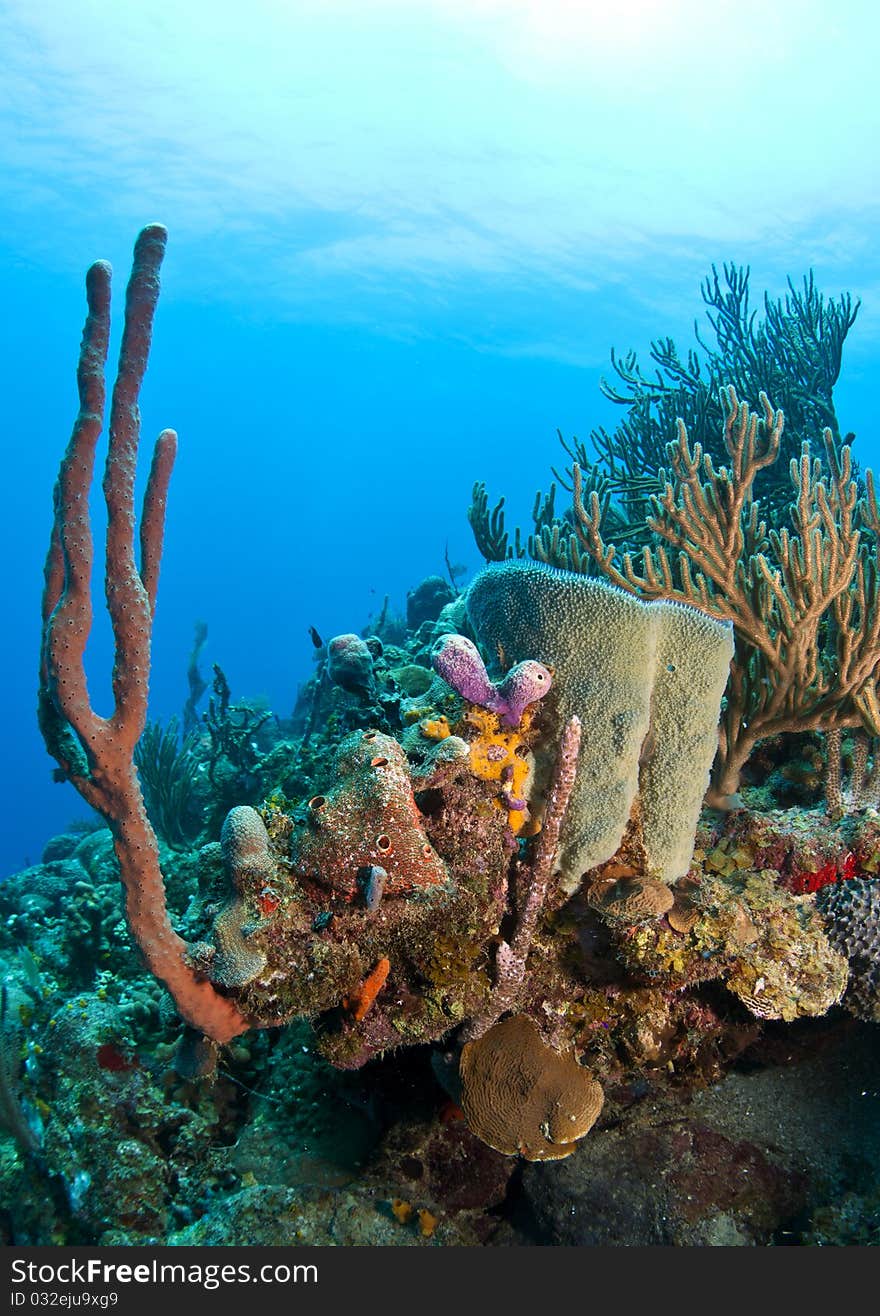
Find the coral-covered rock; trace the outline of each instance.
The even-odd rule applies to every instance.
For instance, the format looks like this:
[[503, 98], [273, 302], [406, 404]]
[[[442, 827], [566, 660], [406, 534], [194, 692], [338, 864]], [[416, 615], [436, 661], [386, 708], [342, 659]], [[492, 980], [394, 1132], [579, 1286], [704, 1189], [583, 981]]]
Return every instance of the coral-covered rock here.
[[436, 1236], [433, 1230], [427, 1235], [418, 1228], [403, 1228], [393, 1213], [391, 1192], [386, 1201], [376, 1200], [376, 1190], [342, 1188], [335, 1190], [308, 1187], [286, 1188], [257, 1184], [248, 1186], [213, 1203], [211, 1212], [195, 1223], [171, 1235], [169, 1242], [174, 1245], [203, 1247], [224, 1245], [259, 1246], [410, 1246], [471, 1243], [476, 1240], [469, 1236], [462, 1237], [453, 1229], [442, 1224]]
[[780, 884], [795, 895], [815, 893], [828, 884], [877, 873], [880, 869], [880, 818], [873, 812], [848, 815], [832, 822], [824, 810], [794, 808], [757, 813], [742, 809], [729, 814], [711, 837], [700, 838], [700, 847], [705, 856], [704, 865], [713, 871], [724, 874], [740, 869], [776, 870]]
[[331, 895], [350, 902], [360, 894], [359, 874], [376, 865], [386, 870], [385, 895], [390, 896], [441, 885], [447, 881], [446, 869], [429, 841], [420, 820], [403, 750], [395, 740], [376, 731], [354, 734], [341, 744], [335, 763], [340, 783], [324, 794], [313, 797], [308, 803], [308, 826], [297, 833], [290, 848], [294, 873], [304, 882], [326, 888]]
[[363, 695], [371, 693], [374, 685], [373, 670], [373, 655], [366, 641], [356, 634], [348, 633], [331, 638], [327, 646], [327, 672], [331, 681], [348, 692]]
[[341, 1068], [356, 1068], [379, 1053], [409, 1042], [435, 1041], [471, 1015], [489, 991], [484, 946], [498, 928], [507, 895], [506, 874], [513, 842], [504, 813], [491, 808], [498, 784], [479, 782], [458, 754], [418, 780], [421, 812], [402, 747], [389, 736], [371, 730], [346, 736], [335, 755], [336, 784], [291, 813], [280, 798], [272, 797], [260, 813], [247, 807], [231, 811], [223, 831], [224, 866], [235, 897], [215, 918], [212, 943], [194, 946], [193, 961], [257, 1022], [268, 1024], [321, 1014], [320, 1045], [323, 1053]]
[[455, 599], [456, 595], [448, 582], [439, 576], [428, 576], [407, 593], [406, 608], [406, 624], [409, 631], [416, 632], [424, 621], [436, 621], [444, 607]]
[[[678, 989], [719, 976], [728, 988], [758, 1019], [788, 1019], [825, 1014], [842, 996], [847, 980], [846, 959], [830, 944], [820, 916], [808, 897], [795, 897], [778, 884], [776, 870], [736, 869], [727, 875], [695, 866], [674, 894], [668, 890], [665, 910], [647, 900], [644, 882], [631, 878], [604, 888], [601, 883], [587, 889], [586, 899], [607, 923], [617, 955], [629, 974], [648, 983]], [[625, 891], [615, 899], [615, 889], [623, 885]]]
[[686, 873], [692, 852], [694, 832], [716, 748], [719, 710], [732, 652], [732, 629], [693, 608], [664, 602], [644, 603], [600, 581], [526, 560], [491, 564], [473, 580], [467, 594], [468, 612], [478, 638], [488, 652], [503, 651], [506, 661], [537, 660], [552, 669], [554, 688], [547, 701], [548, 745], [554, 745], [571, 715], [579, 715], [585, 730], [577, 778], [563, 831], [561, 863], [563, 888], [574, 892], [583, 873], [609, 860], [621, 842], [637, 797], [640, 801], [646, 849], [652, 873], [669, 883]]

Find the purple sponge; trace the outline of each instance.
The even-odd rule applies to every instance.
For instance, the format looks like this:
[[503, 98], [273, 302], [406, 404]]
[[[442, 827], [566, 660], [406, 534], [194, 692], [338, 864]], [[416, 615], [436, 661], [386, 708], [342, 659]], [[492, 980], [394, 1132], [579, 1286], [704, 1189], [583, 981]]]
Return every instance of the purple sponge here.
[[440, 676], [467, 701], [496, 713], [506, 726], [519, 726], [526, 707], [544, 697], [550, 689], [552, 679], [550, 671], [538, 661], [528, 660], [515, 665], [496, 686], [490, 679], [483, 660], [475, 644], [463, 635], [449, 634], [442, 638], [432, 656], [433, 666]]

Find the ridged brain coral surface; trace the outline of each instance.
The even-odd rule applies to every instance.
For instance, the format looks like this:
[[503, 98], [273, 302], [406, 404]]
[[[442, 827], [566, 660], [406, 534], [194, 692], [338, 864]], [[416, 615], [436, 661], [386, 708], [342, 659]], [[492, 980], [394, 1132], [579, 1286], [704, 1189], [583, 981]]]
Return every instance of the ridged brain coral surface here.
[[577, 776], [561, 840], [561, 882], [566, 890], [575, 890], [584, 872], [608, 860], [617, 850], [637, 795], [640, 800], [649, 865], [653, 874], [670, 883], [688, 871], [694, 833], [716, 747], [720, 705], [733, 652], [732, 628], [689, 606], [661, 601], [645, 603], [604, 582], [534, 562], [512, 561], [490, 565], [473, 580], [467, 595], [468, 613], [478, 639], [488, 653], [502, 651], [508, 665], [531, 657], [553, 669], [553, 687], [542, 707], [553, 745], [568, 718], [577, 713], [585, 727]]
[[232, 900], [217, 916], [214, 927], [216, 952], [211, 968], [212, 980], [225, 989], [240, 987], [254, 980], [266, 966], [267, 958], [262, 946], [248, 939], [247, 929], [255, 924], [252, 913], [253, 898], [262, 885], [270, 881], [274, 870], [267, 831], [261, 816], [253, 807], [244, 805], [235, 807], [228, 813], [221, 831], [221, 848], [225, 871], [234, 895]]
[[828, 938], [834, 948], [849, 960], [849, 982], [844, 1003], [853, 1014], [868, 1021], [880, 1022], [880, 880], [876, 879], [855, 879], [825, 886], [816, 900], [823, 914]]

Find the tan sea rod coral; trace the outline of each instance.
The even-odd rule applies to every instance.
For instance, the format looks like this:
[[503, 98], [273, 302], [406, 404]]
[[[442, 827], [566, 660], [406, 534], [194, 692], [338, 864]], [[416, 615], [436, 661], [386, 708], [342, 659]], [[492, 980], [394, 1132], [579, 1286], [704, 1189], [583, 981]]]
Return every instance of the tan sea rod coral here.
[[667, 446], [671, 475], [661, 496], [653, 498], [647, 526], [663, 543], [643, 550], [641, 572], [627, 552], [618, 562], [614, 545], [605, 543], [600, 532], [601, 507], [595, 491], [584, 505], [581, 471], [574, 466], [575, 539], [616, 586], [642, 599], [666, 599], [691, 604], [735, 627], [736, 649], [720, 730], [720, 744], [713, 773], [712, 800], [719, 804], [729, 803], [739, 787], [741, 769], [758, 741], [775, 733], [860, 727], [880, 735], [877, 682], [880, 659], [880, 600], [877, 565], [880, 518], [872, 473], [866, 472], [867, 495], [859, 502], [849, 447], [837, 450], [830, 429], [823, 436], [827, 474], [804, 443], [800, 460], [791, 462], [791, 528], [770, 529], [752, 495], [756, 475], [777, 459], [784, 420], [762, 393], [760, 418], [728, 387], [722, 394], [725, 416], [724, 440], [731, 464], [720, 468], [691, 441], [681, 420], [676, 442]]

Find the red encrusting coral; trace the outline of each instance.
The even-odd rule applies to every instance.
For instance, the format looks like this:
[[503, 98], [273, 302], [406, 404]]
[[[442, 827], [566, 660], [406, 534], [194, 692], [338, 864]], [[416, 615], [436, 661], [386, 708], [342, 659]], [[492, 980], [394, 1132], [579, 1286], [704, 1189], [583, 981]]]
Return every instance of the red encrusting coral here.
[[829, 861], [814, 872], [807, 870], [790, 872], [783, 883], [790, 892], [797, 895], [812, 894], [833, 883], [849, 880], [859, 876], [857, 858], [852, 852], [847, 853]]
[[129, 1071], [138, 1067], [137, 1060], [126, 1057], [114, 1043], [103, 1043], [96, 1052], [96, 1059], [100, 1068], [107, 1071], [120, 1073]]

